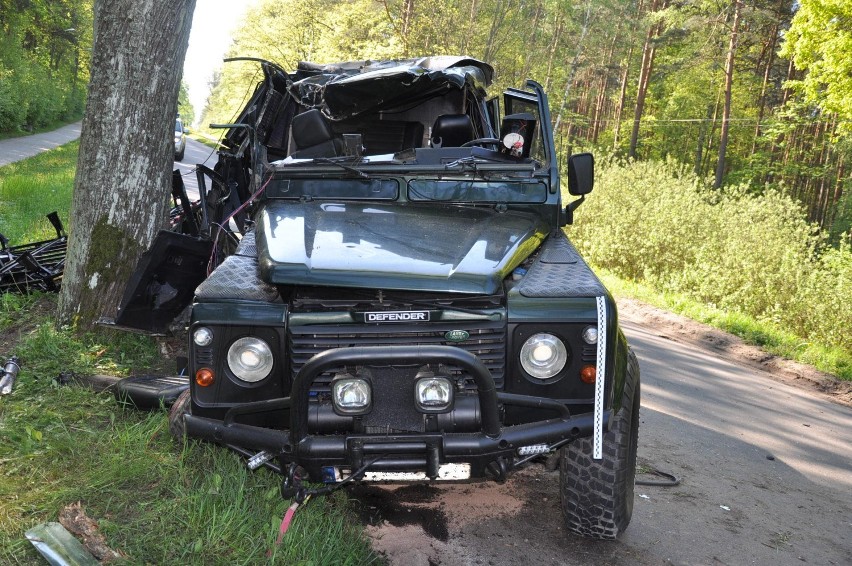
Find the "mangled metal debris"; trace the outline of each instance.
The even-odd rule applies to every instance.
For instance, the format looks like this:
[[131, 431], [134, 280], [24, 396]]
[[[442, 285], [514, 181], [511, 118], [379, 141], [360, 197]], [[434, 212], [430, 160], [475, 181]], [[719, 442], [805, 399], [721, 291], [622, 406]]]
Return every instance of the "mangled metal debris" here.
[[64, 269], [67, 246], [67, 235], [56, 211], [46, 215], [56, 231], [56, 238], [17, 246], [9, 246], [9, 239], [0, 233], [0, 293], [12, 292], [25, 293], [36, 291], [44, 291], [55, 292], [59, 289]]

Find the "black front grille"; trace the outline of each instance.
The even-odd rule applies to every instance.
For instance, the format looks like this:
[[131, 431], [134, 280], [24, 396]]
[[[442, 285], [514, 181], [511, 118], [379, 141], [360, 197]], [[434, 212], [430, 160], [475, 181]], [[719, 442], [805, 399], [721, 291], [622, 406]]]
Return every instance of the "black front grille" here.
[[[501, 321], [478, 321], [472, 322], [441, 321], [436, 322], [413, 324], [388, 324], [384, 325], [364, 324], [292, 326], [289, 329], [289, 351], [293, 377], [311, 357], [323, 351], [334, 348], [362, 346], [404, 345], [446, 345], [455, 346], [474, 354], [489, 369], [498, 389], [502, 389], [504, 384], [506, 339], [505, 323]], [[451, 330], [463, 330], [469, 333], [469, 338], [461, 342], [449, 342], [444, 335]], [[315, 381], [315, 385], [322, 389], [322, 385], [330, 379], [331, 374]]]

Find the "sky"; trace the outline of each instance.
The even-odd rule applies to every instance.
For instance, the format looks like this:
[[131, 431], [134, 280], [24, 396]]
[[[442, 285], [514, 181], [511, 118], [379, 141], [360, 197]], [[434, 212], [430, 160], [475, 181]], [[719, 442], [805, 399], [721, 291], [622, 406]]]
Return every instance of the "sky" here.
[[184, 67], [183, 79], [187, 82], [190, 101], [194, 108], [196, 117], [200, 117], [209, 91], [209, 83], [215, 70], [221, 67], [223, 57], [231, 42], [231, 35], [249, 7], [255, 4], [258, 0], [197, 0]]

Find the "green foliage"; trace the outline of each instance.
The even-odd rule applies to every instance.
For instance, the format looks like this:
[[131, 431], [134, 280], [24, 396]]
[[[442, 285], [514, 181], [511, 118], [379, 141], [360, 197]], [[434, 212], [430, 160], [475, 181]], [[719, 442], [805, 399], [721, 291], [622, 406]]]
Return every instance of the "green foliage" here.
[[9, 0], [0, 0], [0, 132], [35, 129], [59, 121], [67, 121], [81, 117], [84, 106], [86, 85], [88, 81], [88, 56], [92, 41], [92, 1], [50, 0], [35, 0], [24, 2]]
[[847, 120], [852, 120], [852, 59], [849, 55], [852, 50], [852, 4], [847, 0], [800, 0], [781, 51], [782, 55], [792, 58], [797, 68], [809, 71], [802, 80], [793, 84], [803, 93], [805, 100], [827, 112], [835, 113]]
[[156, 343], [150, 338], [115, 332], [78, 336], [54, 327], [55, 296], [5, 298], [0, 295], [0, 350], [19, 354], [22, 368], [13, 394], [0, 398], [0, 557], [0, 564], [39, 563], [39, 556], [22, 533], [38, 523], [55, 520], [64, 506], [81, 500], [88, 515], [96, 520], [109, 545], [126, 553], [128, 564], [366, 564], [378, 562], [348, 508], [344, 493], [312, 501], [300, 509], [281, 546], [274, 548], [278, 527], [289, 503], [279, 496], [280, 477], [264, 470], [249, 472], [241, 458], [223, 448], [192, 441], [181, 446], [171, 439], [164, 411], [146, 413], [118, 406], [111, 393], [99, 394], [77, 386], [59, 386], [51, 381], [60, 371], [119, 374], [165, 372]]
[[852, 251], [847, 243], [836, 249], [824, 247], [824, 240], [806, 220], [799, 204], [773, 190], [758, 197], [748, 192], [744, 186], [731, 187], [722, 192], [711, 191], [684, 166], [671, 162], [629, 162], [612, 157], [599, 160], [596, 191], [579, 212], [572, 236], [590, 260], [624, 278], [646, 282], [663, 291], [680, 293], [723, 310], [737, 311], [788, 330], [805, 340], [852, 351], [852, 335], [847, 331], [852, 323]]
[[181, 81], [178, 102], [178, 107], [177, 112], [180, 116], [185, 126], [189, 126], [194, 123], [195, 117], [195, 111], [189, 99], [188, 87], [185, 81]]
[[724, 310], [693, 299], [682, 293], [669, 291], [661, 292], [646, 283], [622, 279], [606, 269], [598, 268], [598, 274], [612, 293], [619, 297], [632, 297], [721, 329], [741, 337], [747, 342], [757, 345], [770, 353], [812, 365], [820, 370], [834, 375], [845, 380], [852, 380], [852, 352], [838, 347], [832, 347], [813, 342], [809, 342], [771, 322], [757, 320], [753, 317], [738, 311]]

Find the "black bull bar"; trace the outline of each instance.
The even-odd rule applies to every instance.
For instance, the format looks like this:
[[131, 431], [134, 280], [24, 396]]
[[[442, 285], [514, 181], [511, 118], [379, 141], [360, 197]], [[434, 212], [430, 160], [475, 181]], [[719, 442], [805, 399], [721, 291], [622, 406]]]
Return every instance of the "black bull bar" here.
[[[511, 464], [518, 447], [545, 444], [551, 446], [592, 434], [594, 413], [572, 415], [564, 404], [552, 399], [497, 391], [492, 376], [484, 364], [471, 353], [456, 347], [408, 345], [342, 348], [325, 351], [311, 358], [295, 376], [289, 397], [244, 404], [231, 409], [222, 420], [186, 415], [186, 435], [222, 444], [269, 451], [279, 456], [284, 463], [296, 463], [307, 469], [312, 477], [317, 477], [321, 466], [349, 466], [356, 470], [374, 454], [395, 457], [375, 460], [370, 469], [426, 469], [428, 477], [435, 477], [439, 463], [462, 462], [470, 463], [473, 477], [483, 476], [486, 465], [499, 459]], [[417, 433], [386, 435], [355, 434], [337, 435], [309, 435], [308, 430], [309, 391], [314, 380], [328, 370], [344, 366], [415, 364], [449, 364], [466, 371], [476, 383], [481, 411], [481, 433]], [[509, 426], [500, 425], [500, 403], [559, 413], [559, 417]], [[290, 431], [253, 426], [234, 422], [239, 415], [290, 409]], [[608, 430], [610, 410], [603, 413], [603, 429]]]

